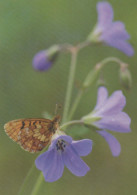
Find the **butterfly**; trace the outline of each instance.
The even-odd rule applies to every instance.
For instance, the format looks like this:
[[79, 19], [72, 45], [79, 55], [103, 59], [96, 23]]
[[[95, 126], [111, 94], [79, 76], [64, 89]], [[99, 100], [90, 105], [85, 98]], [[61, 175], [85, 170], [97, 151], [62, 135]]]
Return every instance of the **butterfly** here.
[[35, 118], [21, 119], [13, 120], [5, 124], [4, 127], [6, 133], [11, 139], [19, 144], [20, 144], [23, 149], [32, 153], [40, 151], [50, 143], [52, 137], [55, 133], [59, 126], [60, 116], [58, 115], [51, 120], [49, 119]]

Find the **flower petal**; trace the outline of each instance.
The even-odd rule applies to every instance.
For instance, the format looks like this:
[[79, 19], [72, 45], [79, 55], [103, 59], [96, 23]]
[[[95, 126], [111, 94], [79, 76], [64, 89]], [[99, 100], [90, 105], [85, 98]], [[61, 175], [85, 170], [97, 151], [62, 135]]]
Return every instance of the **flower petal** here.
[[123, 91], [117, 91], [113, 93], [107, 100], [104, 106], [98, 111], [97, 111], [96, 115], [101, 117], [102, 116], [107, 115], [107, 116], [118, 113], [119, 112], [123, 109], [126, 103], [126, 101], [125, 97], [122, 92]]
[[45, 169], [45, 164], [47, 169], [48, 169], [48, 168], [52, 162], [54, 151], [53, 150], [49, 150], [45, 152], [38, 156], [36, 160], [35, 159], [35, 164], [37, 168], [38, 169], [42, 171]]
[[43, 174], [46, 181], [49, 182], [53, 182], [57, 180], [62, 176], [64, 168], [64, 164], [62, 159], [62, 155], [58, 153], [54, 150], [53, 149], [54, 153], [53, 154], [51, 163], [49, 167], [47, 169], [47, 165], [45, 163], [45, 170], [43, 170]]
[[121, 39], [117, 39], [119, 40], [111, 38], [107, 37], [109, 38], [104, 41], [110, 46], [114, 47], [118, 49], [124, 53], [128, 56], [133, 56], [134, 54], [134, 50], [132, 46], [127, 42]]
[[123, 112], [121, 112], [116, 115], [112, 115], [104, 117], [101, 120], [94, 122], [94, 125], [101, 129], [106, 129], [119, 132], [126, 133], [130, 132], [131, 131], [130, 126], [131, 120], [129, 116], [125, 113]]
[[36, 166], [38, 169], [42, 171], [46, 181], [48, 182], [52, 182], [57, 180], [62, 176], [64, 168], [64, 166], [61, 154], [59, 154], [54, 150], [50, 150], [40, 155], [35, 161]]
[[92, 140], [86, 139], [82, 139], [84, 140], [77, 141], [73, 141], [72, 144], [73, 149], [76, 151], [79, 156], [85, 156], [89, 154], [91, 152], [92, 148]]
[[108, 92], [106, 88], [104, 87], [99, 87], [98, 92], [97, 99], [97, 103], [95, 107], [95, 110], [97, 110], [101, 108], [104, 104], [107, 99], [108, 95]]
[[64, 163], [66, 166], [74, 175], [79, 176], [84, 176], [90, 169], [86, 164], [78, 155], [73, 149], [74, 148], [70, 146], [70, 147], [67, 148], [65, 153], [62, 155]]
[[123, 23], [119, 21], [115, 22], [114, 21], [109, 29], [108, 31], [107, 28], [105, 32], [102, 36], [102, 40], [103, 39], [106, 41], [114, 39], [117, 40], [121, 40], [119, 39], [124, 40], [126, 40], [130, 38], [130, 36], [127, 32], [125, 28], [125, 27], [124, 23]]
[[113, 156], [119, 156], [120, 152], [121, 152], [121, 148], [120, 144], [116, 138], [115, 137], [104, 130], [100, 131], [97, 131], [97, 133], [98, 133], [105, 139], [109, 146]]
[[123, 23], [119, 21], [115, 22], [113, 22], [113, 23], [109, 29], [110, 30], [106, 29], [106, 30], [101, 36], [101, 40], [104, 40], [105, 43], [109, 45], [118, 49], [126, 54], [126, 55], [131, 56], [134, 54], [134, 51], [131, 45], [127, 42], [125, 41], [127, 40], [131, 37], [130, 36], [125, 29], [125, 27]]
[[113, 10], [111, 6], [108, 2], [99, 2], [97, 5], [98, 19], [98, 25], [104, 28], [112, 23], [113, 17]]

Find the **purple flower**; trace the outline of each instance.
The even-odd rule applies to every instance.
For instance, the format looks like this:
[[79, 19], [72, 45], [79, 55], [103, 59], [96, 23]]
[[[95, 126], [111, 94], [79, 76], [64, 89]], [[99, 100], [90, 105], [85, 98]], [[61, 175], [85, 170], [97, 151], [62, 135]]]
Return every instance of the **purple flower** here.
[[46, 71], [52, 67], [52, 61], [49, 60], [47, 55], [46, 50], [43, 50], [39, 52], [34, 56], [33, 60], [32, 64], [33, 63], [34, 70], [35, 69], [39, 71]]
[[113, 10], [111, 6], [108, 2], [99, 2], [97, 5], [98, 18], [98, 22], [95, 29], [91, 35], [89, 37], [89, 41], [90, 39], [95, 40], [96, 38], [96, 41], [100, 42], [104, 42], [108, 45], [113, 47], [116, 48], [124, 53], [129, 56], [132, 56], [134, 53], [132, 46], [126, 41], [131, 38], [125, 29], [125, 27], [123, 23], [119, 21], [113, 22]]
[[53, 45], [53, 46], [46, 50], [43, 50], [39, 52], [34, 56], [32, 64], [33, 64], [34, 69], [38, 70], [39, 71], [45, 71], [49, 70], [52, 66], [52, 65], [56, 59], [58, 55], [60, 50], [60, 46], [56, 45]]
[[107, 142], [108, 143], [111, 150], [113, 156], [117, 156], [120, 154], [121, 148], [119, 143], [115, 137], [108, 133], [105, 129], [117, 132], [126, 133], [130, 132], [131, 131], [130, 126], [131, 119], [130, 118], [126, 113], [122, 111], [126, 104], [126, 100], [122, 92], [123, 91], [116, 91], [109, 97], [108, 98], [108, 93], [106, 88], [104, 87], [100, 87], [98, 90], [97, 104], [96, 105], [93, 111], [88, 115], [84, 117], [83, 116], [83, 120], [86, 124], [90, 124], [96, 127], [101, 130], [96, 130], [96, 132], [102, 136]]
[[91, 152], [92, 148], [92, 141], [88, 139], [86, 139], [78, 141], [72, 141], [72, 139], [70, 136], [62, 135], [57, 137], [57, 138], [53, 140], [48, 150], [42, 154], [36, 159], [35, 163], [37, 168], [43, 172], [44, 177], [47, 182], [53, 182], [57, 180], [62, 176], [64, 168], [64, 164], [74, 175], [81, 177], [79, 176], [84, 176], [90, 169], [86, 164], [80, 157], [81, 156], [85, 156], [89, 154]]

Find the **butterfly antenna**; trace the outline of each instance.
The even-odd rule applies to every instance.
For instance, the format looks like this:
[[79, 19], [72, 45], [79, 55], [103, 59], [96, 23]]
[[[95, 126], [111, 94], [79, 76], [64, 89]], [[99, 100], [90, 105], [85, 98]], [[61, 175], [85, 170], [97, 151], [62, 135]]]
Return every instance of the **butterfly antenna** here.
[[62, 105], [60, 104], [56, 104], [55, 109], [55, 115], [58, 115], [59, 113], [59, 111], [62, 107]]

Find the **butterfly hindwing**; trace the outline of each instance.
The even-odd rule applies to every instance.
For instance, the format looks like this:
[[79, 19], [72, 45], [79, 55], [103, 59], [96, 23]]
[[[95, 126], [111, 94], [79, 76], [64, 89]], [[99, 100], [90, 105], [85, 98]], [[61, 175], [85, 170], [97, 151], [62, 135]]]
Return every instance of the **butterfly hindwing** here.
[[44, 119], [17, 119], [19, 120], [14, 120], [7, 123], [6, 123], [4, 127], [5, 131], [10, 138], [14, 141], [21, 145], [22, 148], [30, 152], [36, 152], [40, 151], [46, 146], [50, 143], [52, 135], [56, 132], [54, 130], [53, 132], [54, 120]]

